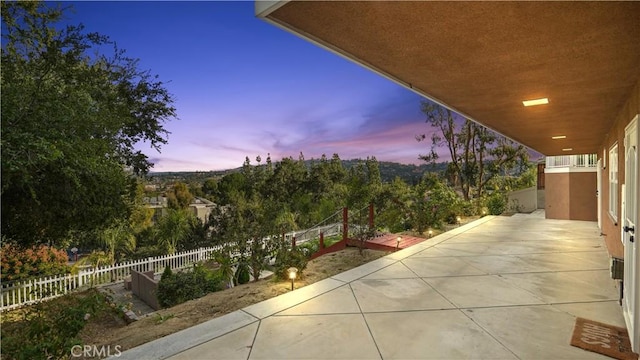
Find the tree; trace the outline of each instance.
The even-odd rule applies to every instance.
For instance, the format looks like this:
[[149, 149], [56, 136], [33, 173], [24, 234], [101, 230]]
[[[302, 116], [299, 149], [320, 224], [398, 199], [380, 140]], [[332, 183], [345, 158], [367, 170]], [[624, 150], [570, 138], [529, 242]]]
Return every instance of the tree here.
[[[136, 182], [132, 175], [145, 174], [152, 165], [135, 144], [145, 142], [158, 150], [166, 141], [166, 133], [162, 123], [176, 117], [172, 97], [157, 77], [139, 69], [137, 60], [129, 58], [105, 36], [94, 33], [85, 33], [82, 26], [68, 26], [60, 31], [56, 26], [63, 16], [63, 10], [42, 2], [2, 2], [1, 99], [1, 173], [2, 233], [25, 246], [38, 243], [68, 245], [70, 234], [87, 234], [108, 226], [116, 220], [128, 218]], [[114, 50], [109, 53], [99, 53], [111, 46]]]
[[153, 224], [153, 220], [154, 210], [146, 205], [144, 201], [145, 192], [143, 183], [140, 181], [137, 182], [135, 197], [131, 206], [131, 213], [129, 219], [131, 229], [134, 235], [137, 236], [151, 228]]
[[167, 215], [161, 217], [157, 225], [158, 236], [160, 244], [164, 246], [168, 254], [172, 254], [176, 252], [181, 243], [185, 241], [185, 239], [189, 238], [192, 227], [192, 222], [195, 220], [194, 215], [184, 210], [168, 209]]
[[376, 216], [375, 220], [377, 228], [385, 228], [389, 231], [395, 233], [407, 230], [407, 222], [409, 218], [409, 210], [408, 205], [410, 202], [412, 188], [405, 183], [400, 177], [396, 177], [392, 182], [383, 184], [381, 193], [375, 205]]
[[[475, 197], [481, 197], [489, 181], [502, 171], [510, 171], [519, 165], [528, 161], [528, 154], [524, 147], [480, 125], [461, 117], [450, 110], [434, 103], [427, 101], [422, 101], [421, 110], [427, 117], [426, 122], [437, 131], [431, 135], [431, 146], [430, 153], [426, 155], [419, 155], [421, 159], [432, 163], [439, 158], [438, 149], [445, 147], [451, 159], [448, 169], [455, 186], [459, 187], [465, 200], [470, 201], [472, 190], [476, 190]], [[426, 140], [426, 135], [417, 136], [418, 141]]]
[[418, 185], [414, 187], [413, 192], [414, 196], [410, 204], [411, 212], [411, 219], [414, 227], [420, 234], [429, 227], [436, 227], [441, 228], [445, 222], [456, 221], [458, 213], [460, 198], [451, 187], [447, 186], [437, 174], [426, 174]]
[[198, 249], [202, 247], [208, 247], [212, 245], [210, 240], [209, 233], [209, 222], [204, 222], [199, 218], [195, 216], [190, 216], [190, 228], [186, 236], [183, 241], [178, 244], [178, 251], [185, 251]]
[[103, 246], [105, 246], [107, 250], [107, 254], [112, 264], [120, 261], [123, 255], [130, 255], [136, 250], [136, 240], [129, 223], [124, 221], [118, 221], [118, 222], [107, 228], [99, 232], [99, 237]]
[[354, 166], [350, 168], [346, 180], [346, 184], [348, 191], [346, 198], [346, 205], [353, 210], [366, 206], [376, 199], [382, 190], [382, 185], [380, 177], [380, 173], [377, 160], [374, 156], [365, 160], [361, 160]]
[[228, 205], [231, 201], [231, 195], [234, 193], [242, 193], [246, 192], [247, 186], [247, 181], [243, 175], [243, 174], [236, 172], [225, 175], [218, 183], [215, 195], [218, 204], [223, 205]]
[[[222, 245], [224, 249], [221, 253], [223, 257], [228, 253], [237, 254], [237, 259], [232, 259], [237, 263], [239, 268], [248, 267], [256, 281], [259, 277], [261, 271], [267, 267], [266, 258], [274, 253], [277, 247], [279, 237], [277, 233], [290, 223], [291, 217], [272, 196], [267, 196], [267, 185], [273, 174], [269, 157], [265, 165], [261, 165], [261, 158], [257, 158], [258, 165], [252, 166], [247, 156], [240, 173], [242, 180], [233, 182], [244, 186], [241, 192], [235, 188], [225, 196], [229, 202], [223, 207], [215, 207], [209, 219], [212, 232], [213, 242]], [[243, 272], [236, 272], [236, 277]], [[277, 219], [280, 214], [282, 219]]]
[[210, 200], [214, 201], [215, 199], [215, 194], [217, 193], [218, 187], [218, 182], [217, 180], [213, 178], [208, 178], [210, 179], [205, 180], [202, 186], [202, 191], [205, 197]]
[[181, 209], [187, 209], [191, 203], [193, 201], [194, 197], [189, 190], [188, 186], [184, 183], [180, 182], [176, 182], [168, 193], [167, 195], [168, 205], [169, 208], [178, 210]]

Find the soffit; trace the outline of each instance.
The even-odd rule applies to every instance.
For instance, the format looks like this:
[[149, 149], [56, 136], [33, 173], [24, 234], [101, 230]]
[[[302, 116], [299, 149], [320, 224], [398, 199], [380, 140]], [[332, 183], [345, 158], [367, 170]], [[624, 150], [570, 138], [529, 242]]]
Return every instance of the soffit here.
[[[268, 14], [267, 19], [299, 35], [316, 42], [396, 81], [472, 119], [546, 155], [574, 153], [595, 153], [640, 76], [640, 2], [383, 2], [289, 1]], [[549, 97], [549, 105], [525, 108], [521, 100]], [[566, 140], [550, 140], [553, 135], [567, 135]], [[566, 147], [574, 148], [572, 152], [561, 152]]]

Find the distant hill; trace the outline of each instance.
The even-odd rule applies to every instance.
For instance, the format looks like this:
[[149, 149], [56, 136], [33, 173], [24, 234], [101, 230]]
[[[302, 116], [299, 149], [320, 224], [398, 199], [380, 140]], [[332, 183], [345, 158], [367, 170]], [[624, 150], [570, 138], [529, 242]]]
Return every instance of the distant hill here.
[[382, 182], [389, 182], [398, 177], [402, 179], [407, 183], [413, 185], [417, 184], [425, 173], [432, 172], [440, 173], [445, 171], [447, 166], [446, 162], [431, 164], [423, 164], [419, 165], [407, 164], [403, 164], [392, 162], [379, 162], [379, 165]]
[[[392, 162], [379, 161], [379, 166], [382, 182], [392, 182], [397, 176], [408, 184], [412, 185], [417, 184], [425, 172], [441, 172], [446, 169], [447, 163], [425, 164], [417, 165]], [[227, 174], [240, 171], [241, 167], [232, 169], [212, 171], [180, 172], [152, 172], [148, 174], [150, 178], [165, 182], [179, 181], [192, 182], [203, 182], [207, 179], [212, 178], [222, 177]], [[343, 166], [348, 169], [357, 164], [361, 159], [342, 160]], [[313, 161], [317, 161], [317, 159], [305, 160], [305, 164], [309, 167]]]

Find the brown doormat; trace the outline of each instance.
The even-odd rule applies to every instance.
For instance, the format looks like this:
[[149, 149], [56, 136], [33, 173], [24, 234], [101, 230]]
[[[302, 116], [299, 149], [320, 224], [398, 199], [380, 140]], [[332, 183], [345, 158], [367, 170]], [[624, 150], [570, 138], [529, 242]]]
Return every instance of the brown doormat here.
[[578, 317], [575, 326], [571, 341], [571, 345], [590, 351], [602, 354], [616, 359], [625, 360], [638, 360], [638, 354], [632, 352], [629, 336], [626, 329]]

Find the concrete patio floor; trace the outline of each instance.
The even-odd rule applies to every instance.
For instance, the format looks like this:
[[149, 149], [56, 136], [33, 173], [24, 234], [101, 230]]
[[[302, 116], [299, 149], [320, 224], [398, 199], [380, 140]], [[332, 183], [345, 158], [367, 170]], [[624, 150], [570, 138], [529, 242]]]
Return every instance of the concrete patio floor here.
[[610, 359], [569, 345], [576, 316], [624, 327], [617, 289], [609, 274], [608, 254], [594, 222], [545, 220], [543, 211], [528, 215], [488, 216], [372, 262], [292, 292], [245, 308], [124, 352], [118, 359], [538, 359]]

